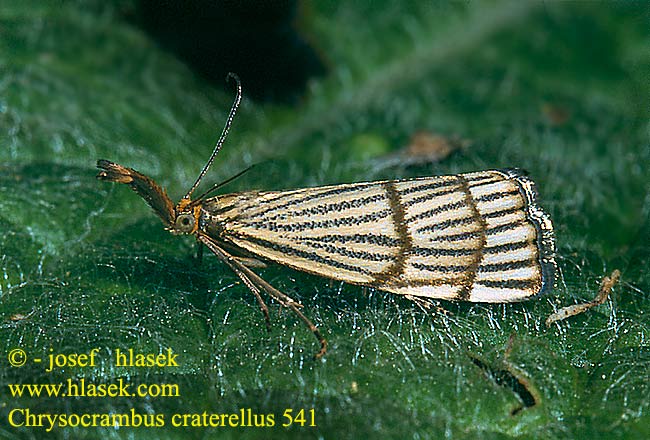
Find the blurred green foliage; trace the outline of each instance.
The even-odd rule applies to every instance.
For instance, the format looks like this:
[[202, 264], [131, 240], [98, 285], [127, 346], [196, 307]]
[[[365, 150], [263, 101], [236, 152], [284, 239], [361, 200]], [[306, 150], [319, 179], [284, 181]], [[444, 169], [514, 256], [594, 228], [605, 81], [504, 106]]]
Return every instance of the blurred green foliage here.
[[[527, 170], [538, 184], [542, 203], [552, 215], [557, 233], [560, 274], [557, 288], [547, 297], [520, 304], [496, 305], [441, 304], [449, 313], [426, 313], [405, 299], [272, 266], [259, 272], [265, 279], [300, 301], [331, 343], [323, 361], [311, 360], [317, 348], [312, 336], [291, 313], [272, 311], [273, 330], [267, 334], [254, 298], [226, 268], [209, 256], [197, 266], [192, 241], [167, 234], [145, 205], [128, 189], [95, 181], [95, 161], [101, 157], [136, 168], [166, 186], [174, 199], [185, 192], [209, 154], [231, 104], [232, 93], [214, 89], [123, 17], [132, 2], [2, 1], [0, 16], [0, 318], [2, 383], [46, 383], [81, 377], [106, 383], [122, 377], [133, 383], [178, 383], [180, 398], [15, 398], [2, 386], [0, 437], [42, 438], [43, 429], [8, 427], [7, 412], [18, 407], [48, 413], [137, 411], [141, 413], [236, 412], [243, 408], [280, 415], [287, 408], [315, 408], [317, 428], [172, 428], [54, 428], [55, 436], [82, 438], [264, 438], [372, 438], [648, 438], [650, 422], [650, 317], [650, 147], [648, 136], [650, 85], [650, 9], [645, 2], [587, 3], [557, 2], [317, 2], [301, 4], [299, 24], [330, 69], [327, 76], [312, 81], [300, 105], [292, 106], [245, 101], [209, 179], [215, 182], [250, 164], [269, 161], [229, 186], [227, 190], [274, 189], [516, 166]], [[419, 129], [473, 140], [472, 147], [442, 162], [415, 167], [376, 167], [383, 153], [400, 148]], [[101, 349], [100, 364], [93, 368], [66, 368], [47, 374], [38, 363], [11, 369], [5, 354], [18, 346], [34, 357]], [[558, 307], [593, 299], [601, 278], [618, 267], [623, 277], [607, 304], [546, 329], [544, 319]], [[170, 347], [181, 356], [179, 369], [116, 368], [110, 356], [116, 348], [158, 353]], [[524, 409], [515, 382], [497, 379], [509, 371], [538, 401]]]

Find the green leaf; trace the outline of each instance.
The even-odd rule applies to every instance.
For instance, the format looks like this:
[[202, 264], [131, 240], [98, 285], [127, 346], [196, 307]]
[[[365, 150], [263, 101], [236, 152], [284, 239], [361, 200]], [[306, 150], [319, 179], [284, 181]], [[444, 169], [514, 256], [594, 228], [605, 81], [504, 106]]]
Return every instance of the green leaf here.
[[[226, 190], [272, 189], [516, 167], [526, 169], [538, 184], [542, 204], [551, 214], [557, 232], [559, 284], [549, 296], [519, 304], [496, 305], [440, 303], [445, 312], [424, 311], [404, 298], [272, 266], [258, 271], [267, 281], [298, 300], [329, 341], [329, 351], [321, 361], [311, 359], [318, 348], [313, 336], [295, 316], [271, 303], [272, 332], [267, 333], [257, 302], [235, 275], [209, 255], [199, 265], [191, 239], [169, 235], [145, 204], [125, 187], [96, 181], [95, 161], [102, 157], [137, 169], [164, 185], [175, 200], [187, 190], [204, 164], [223, 125], [233, 96], [199, 77], [123, 15], [133, 2], [4, 1], [0, 16], [0, 336], [2, 341], [0, 378], [4, 384], [80, 383], [178, 385], [179, 397], [16, 397], [9, 386], [2, 387], [0, 435], [39, 438], [48, 427], [10, 425], [23, 421], [25, 412], [68, 415], [68, 425], [51, 429], [56, 437], [95, 438], [242, 438], [360, 438], [640, 438], [649, 436], [650, 181], [648, 7], [645, 3], [502, 2], [476, 3], [414, 2], [313, 2], [302, 6], [299, 26], [330, 67], [327, 76], [313, 80], [300, 103], [292, 107], [244, 100], [229, 138], [205, 184], [222, 180], [250, 164], [264, 162]], [[411, 167], [382, 165], [385, 155], [406, 145], [418, 130], [471, 139], [473, 144], [443, 161]], [[560, 307], [594, 299], [601, 279], [618, 268], [623, 276], [605, 304], [546, 329], [544, 319]], [[75, 426], [73, 414], [133, 414], [163, 417], [164, 427], [115, 427], [99, 418], [93, 427]], [[275, 427], [204, 427], [211, 414], [233, 414], [244, 423], [248, 412], [274, 416]], [[116, 365], [116, 351], [178, 355], [178, 367]], [[281, 427], [287, 408], [295, 416], [314, 408], [315, 426]], [[93, 366], [63, 365], [67, 354], [87, 354], [98, 348]], [[24, 349], [28, 363], [20, 367], [8, 364], [13, 349]], [[48, 372], [50, 356], [61, 365]], [[191, 425], [174, 427], [173, 419]], [[228, 424], [233, 418], [212, 418]]]

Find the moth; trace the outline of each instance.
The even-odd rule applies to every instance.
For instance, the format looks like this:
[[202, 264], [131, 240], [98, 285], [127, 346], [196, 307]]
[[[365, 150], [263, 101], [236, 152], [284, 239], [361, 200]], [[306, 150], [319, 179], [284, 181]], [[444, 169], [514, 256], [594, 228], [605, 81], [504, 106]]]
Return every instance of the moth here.
[[208, 161], [187, 194], [174, 206], [163, 188], [150, 178], [133, 169], [105, 160], [98, 160], [99, 180], [127, 184], [151, 207], [171, 233], [192, 235], [235, 273], [255, 296], [269, 326], [268, 308], [261, 295], [265, 293], [293, 312], [308, 326], [320, 343], [319, 358], [326, 352], [327, 341], [301, 310], [301, 304], [272, 286], [251, 269], [252, 256], [259, 260], [277, 263], [312, 274], [407, 296], [412, 299], [429, 298], [475, 302], [502, 303], [526, 300], [549, 291], [553, 287], [555, 272], [555, 242], [552, 222], [537, 202], [537, 192], [533, 181], [515, 169], [481, 171], [466, 174], [345, 184], [281, 191], [251, 191], [208, 197], [219, 185], [214, 186], [196, 199], [192, 196], [223, 145], [241, 100], [241, 82], [233, 75], [236, 82], [237, 94], [220, 137]]

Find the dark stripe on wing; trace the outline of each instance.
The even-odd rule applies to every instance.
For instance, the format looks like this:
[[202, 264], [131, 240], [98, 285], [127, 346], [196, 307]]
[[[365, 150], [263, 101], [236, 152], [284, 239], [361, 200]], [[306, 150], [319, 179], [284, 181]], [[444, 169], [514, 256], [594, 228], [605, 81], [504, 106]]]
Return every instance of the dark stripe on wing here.
[[513, 222], [491, 227], [486, 230], [486, 235], [494, 235], [506, 231], [510, 230], [515, 229], [528, 223], [526, 220], [519, 220], [514, 222]]
[[[476, 246], [471, 248], [461, 248], [415, 247], [411, 250], [411, 254], [425, 257], [430, 256], [434, 257], [441, 256], [464, 256], [471, 255], [477, 251]], [[483, 248], [483, 254], [492, 254], [505, 253], [525, 248], [533, 244], [533, 241], [520, 241], [522, 242], [510, 243]]]
[[451, 272], [456, 273], [464, 273], [468, 271], [469, 266], [465, 265], [433, 265], [414, 262], [410, 265], [415, 268], [421, 270], [433, 272], [438, 272], [447, 273]]
[[378, 184], [375, 183], [359, 183], [361, 184], [335, 186], [324, 191], [316, 192], [320, 188], [315, 188], [307, 193], [305, 196], [282, 202], [283, 197], [268, 201], [260, 200], [260, 206], [271, 205], [260, 211], [251, 215], [250, 218], [264, 218], [267, 213], [285, 209], [289, 207], [298, 205], [315, 200], [331, 196], [336, 196], [362, 190]]
[[534, 244], [534, 242], [529, 240], [527, 241], [521, 241], [517, 242], [509, 243], [487, 247], [484, 249], [484, 253], [488, 254], [492, 254], [505, 253], [525, 248]]
[[297, 242], [299, 243], [312, 248], [325, 251], [327, 253], [340, 255], [345, 257], [367, 261], [393, 261], [396, 256], [389, 254], [384, 254], [351, 249], [343, 247], [339, 247], [326, 243], [314, 241], [309, 241], [305, 242]]
[[431, 209], [417, 214], [411, 217], [406, 218], [408, 222], [421, 219], [433, 217], [444, 212], [446, 212], [454, 210], [458, 210], [458, 208], [465, 207], [466, 205], [465, 199], [460, 201], [458, 201], [441, 205]]
[[[475, 231], [471, 231], [445, 235], [437, 235], [430, 238], [431, 242], [448, 241], [460, 241], [480, 237], [481, 233], [480, 229]], [[514, 229], [519, 226], [526, 224], [526, 221], [523, 220], [511, 223], [488, 228], [484, 231], [486, 235], [493, 235], [507, 230]], [[420, 228], [425, 231], [428, 230], [436, 230], [438, 229], [434, 226], [432, 227], [426, 227]]]
[[475, 202], [486, 202], [496, 200], [508, 196], [512, 195], [519, 194], [519, 190], [516, 188], [510, 190], [504, 191], [500, 191], [483, 195], [478, 197], [474, 198]]
[[471, 239], [475, 239], [481, 236], [481, 230], [475, 230], [471, 231], [439, 236], [434, 236], [430, 238], [430, 242], [451, 242], [467, 240]]
[[477, 220], [472, 216], [468, 217], [463, 217], [451, 219], [436, 223], [434, 223], [421, 227], [416, 230], [417, 232], [421, 232], [442, 230], [458, 226], [474, 223]]
[[395, 232], [399, 238], [400, 244], [398, 247], [398, 251], [394, 257], [392, 264], [387, 266], [381, 273], [376, 274], [374, 284], [379, 286], [389, 280], [393, 280], [398, 278], [403, 274], [406, 263], [406, 258], [412, 246], [412, 238], [409, 233], [405, 218], [405, 214], [399, 193], [394, 182], [388, 181], [383, 186], [386, 193], [390, 207], [392, 224]]
[[477, 248], [463, 248], [459, 249], [447, 248], [435, 248], [415, 247], [411, 250], [410, 254], [419, 256], [428, 257], [439, 257], [443, 256], [458, 257], [472, 255], [477, 252]]
[[317, 241], [331, 243], [340, 243], [338, 244], [352, 243], [371, 244], [380, 246], [393, 247], [400, 245], [400, 240], [386, 235], [378, 234], [352, 234], [346, 235], [326, 234], [328, 235], [314, 236], [302, 236], [296, 237], [295, 241]]
[[459, 186], [454, 186], [450, 188], [444, 188], [438, 191], [427, 192], [426, 194], [412, 198], [412, 199], [404, 201], [401, 205], [405, 208], [415, 205], [427, 202], [431, 200], [446, 196], [457, 192], [461, 190]]
[[324, 204], [319, 205], [295, 211], [288, 211], [265, 218], [266, 221], [271, 221], [283, 217], [293, 217], [317, 214], [323, 215], [361, 207], [378, 201], [384, 200], [387, 197], [382, 193], [364, 197], [345, 200], [334, 203]]
[[537, 261], [533, 259], [526, 259], [524, 260], [520, 260], [491, 264], [483, 264], [479, 266], [478, 271], [482, 273], [489, 272], [495, 272], [518, 269], [530, 267], [534, 267], [538, 265]]
[[336, 269], [341, 269], [366, 275], [373, 276], [374, 273], [364, 268], [340, 262], [323, 256], [322, 253], [306, 251], [289, 246], [277, 243], [257, 237], [253, 237], [239, 232], [235, 237], [240, 240], [251, 243], [270, 250], [275, 251], [283, 255], [301, 258], [309, 261], [326, 265]]
[[483, 214], [483, 218], [489, 219], [496, 218], [515, 213], [519, 212], [523, 212], [523, 206], [519, 206], [517, 207], [509, 208], [488, 213]]
[[258, 221], [252, 222], [247, 221], [243, 223], [243, 226], [258, 229], [263, 229], [275, 232], [283, 231], [284, 232], [296, 232], [310, 230], [324, 229], [342, 226], [353, 226], [376, 221], [388, 217], [391, 213], [391, 209], [382, 210], [360, 216], [345, 217], [315, 221], [310, 221], [299, 223], [278, 224], [277, 222]]
[[508, 280], [483, 280], [477, 281], [475, 283], [483, 286], [492, 288], [513, 289], [531, 289], [537, 287], [539, 284], [539, 280], [535, 280], [529, 279], [525, 280], [519, 279], [510, 279]]
[[400, 197], [407, 195], [425, 191], [433, 190], [447, 187], [457, 185], [458, 181], [456, 178], [445, 179], [437, 180], [433, 182], [427, 181], [420, 185], [415, 185], [402, 189], [397, 192]]

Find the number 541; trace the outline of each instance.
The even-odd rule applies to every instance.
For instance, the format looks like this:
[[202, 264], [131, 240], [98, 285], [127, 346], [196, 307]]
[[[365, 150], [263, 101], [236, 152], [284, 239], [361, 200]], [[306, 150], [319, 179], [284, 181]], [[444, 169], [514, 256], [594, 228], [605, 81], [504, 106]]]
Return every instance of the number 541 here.
[[288, 427], [295, 424], [305, 427], [303, 426], [315, 427], [315, 410], [311, 409], [306, 412], [305, 413], [305, 409], [301, 409], [294, 413], [293, 410], [288, 408], [284, 410], [283, 417], [286, 421], [281, 425], [284, 427]]

